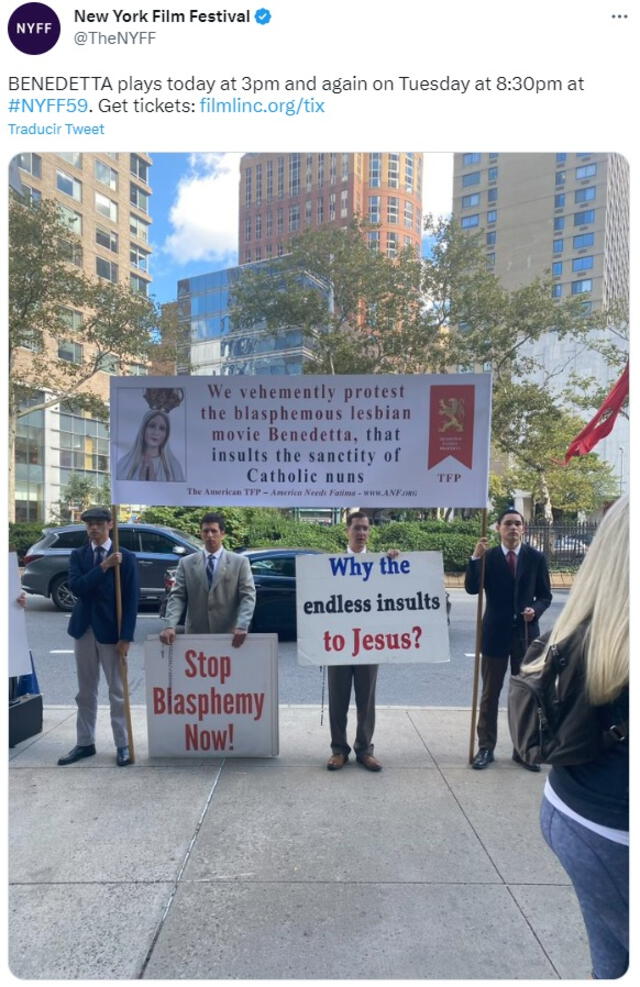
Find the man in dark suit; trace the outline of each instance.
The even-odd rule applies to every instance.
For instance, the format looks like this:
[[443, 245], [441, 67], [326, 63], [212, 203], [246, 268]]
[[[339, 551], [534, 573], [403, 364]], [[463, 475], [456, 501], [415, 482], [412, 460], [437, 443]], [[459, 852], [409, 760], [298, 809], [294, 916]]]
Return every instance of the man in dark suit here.
[[[552, 599], [548, 569], [544, 555], [522, 541], [524, 530], [524, 518], [515, 509], [509, 508], [498, 518], [497, 527], [501, 544], [489, 550], [486, 537], [480, 539], [468, 564], [465, 579], [465, 590], [474, 596], [480, 589], [481, 558], [485, 557], [484, 587], [486, 599], [482, 636], [482, 691], [477, 729], [479, 749], [472, 763], [473, 769], [482, 770], [495, 760], [493, 752], [497, 739], [497, 722], [499, 697], [509, 663], [512, 675], [518, 674], [527, 645], [539, 634], [538, 619], [549, 606]], [[512, 759], [529, 770], [539, 771], [539, 765], [525, 765], [514, 750]]]
[[[67, 755], [58, 760], [58, 765], [67, 765], [95, 754], [95, 735], [100, 669], [101, 665], [108, 683], [113, 736], [117, 751], [116, 761], [119, 767], [131, 764], [124, 706], [123, 686], [120, 671], [120, 659], [127, 656], [130, 643], [134, 637], [139, 595], [139, 582], [137, 562], [134, 554], [124, 549], [113, 553], [110, 532], [113, 525], [111, 513], [107, 507], [92, 507], [80, 516], [86, 525], [89, 542], [81, 548], [72, 550], [69, 568], [69, 585], [77, 600], [71, 615], [68, 632], [74, 639], [78, 681], [77, 708], [77, 744]], [[117, 624], [115, 594], [115, 568], [121, 566], [122, 618], [120, 632]]]

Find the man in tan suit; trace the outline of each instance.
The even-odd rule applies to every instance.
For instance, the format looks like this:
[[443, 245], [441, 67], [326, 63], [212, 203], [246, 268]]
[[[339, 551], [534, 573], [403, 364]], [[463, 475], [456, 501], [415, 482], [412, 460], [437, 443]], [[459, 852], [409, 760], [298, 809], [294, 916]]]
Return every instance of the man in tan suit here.
[[248, 559], [238, 554], [224, 550], [223, 543], [225, 524], [222, 514], [208, 513], [201, 520], [201, 536], [205, 550], [182, 558], [177, 569], [175, 585], [167, 603], [166, 618], [169, 624], [160, 634], [160, 640], [166, 644], [172, 644], [176, 637], [176, 628], [186, 607], [185, 630], [187, 634], [232, 634], [232, 646], [238, 648], [244, 643], [255, 606], [256, 593]]

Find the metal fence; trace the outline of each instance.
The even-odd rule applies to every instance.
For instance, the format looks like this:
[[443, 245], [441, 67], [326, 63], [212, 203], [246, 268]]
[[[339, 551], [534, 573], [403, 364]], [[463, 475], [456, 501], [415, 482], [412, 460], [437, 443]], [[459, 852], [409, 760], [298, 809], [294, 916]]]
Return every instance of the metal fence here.
[[596, 522], [589, 522], [562, 524], [539, 522], [527, 522], [525, 541], [544, 553], [550, 568], [574, 570], [579, 567], [594, 536], [598, 526]]

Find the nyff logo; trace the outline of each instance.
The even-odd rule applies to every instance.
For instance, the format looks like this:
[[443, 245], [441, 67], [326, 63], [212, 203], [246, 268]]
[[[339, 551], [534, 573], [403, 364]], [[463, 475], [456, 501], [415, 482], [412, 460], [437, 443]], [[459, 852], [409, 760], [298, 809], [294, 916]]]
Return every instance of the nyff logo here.
[[43, 54], [53, 48], [59, 39], [61, 27], [58, 17], [54, 10], [42, 3], [33, 2], [23, 4], [12, 13], [8, 25], [8, 32], [11, 43], [20, 51], [26, 54], [35, 55]]

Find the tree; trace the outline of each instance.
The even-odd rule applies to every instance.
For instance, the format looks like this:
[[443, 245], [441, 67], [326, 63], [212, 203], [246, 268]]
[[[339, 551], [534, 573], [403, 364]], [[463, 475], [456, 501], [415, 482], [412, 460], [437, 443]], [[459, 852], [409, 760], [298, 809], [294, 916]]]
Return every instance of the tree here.
[[17, 423], [21, 416], [51, 407], [71, 399], [97, 416], [108, 414], [105, 401], [88, 388], [98, 372], [126, 372], [130, 363], [147, 361], [153, 344], [152, 331], [158, 322], [156, 308], [149, 299], [121, 285], [97, 279], [89, 279], [69, 258], [77, 255], [81, 244], [63, 218], [56, 204], [46, 199], [33, 209], [16, 197], [10, 203], [9, 256], [9, 504], [12, 518], [15, 499], [15, 443]]
[[[561, 483], [547, 483], [551, 463], [539, 450], [531, 457], [527, 447], [544, 437], [549, 420], [561, 419], [568, 429], [564, 395], [554, 394], [555, 368], [548, 370], [536, 359], [534, 345], [545, 332], [554, 332], [559, 339], [569, 336], [585, 347], [592, 344], [601, 321], [587, 312], [580, 296], [560, 301], [553, 298], [551, 277], [538, 277], [528, 284], [508, 291], [488, 268], [482, 235], [470, 235], [453, 220], [426, 218], [425, 229], [432, 241], [431, 255], [420, 262], [409, 250], [394, 260], [368, 248], [365, 237], [368, 227], [358, 222], [343, 230], [309, 231], [291, 243], [291, 253], [261, 270], [250, 269], [241, 276], [233, 294], [233, 325], [241, 329], [262, 324], [267, 333], [298, 325], [313, 341], [312, 357], [305, 366], [306, 372], [343, 373], [446, 373], [461, 366], [478, 370], [491, 368], [493, 376], [493, 438], [496, 449], [512, 458], [514, 466], [536, 477], [536, 488], [546, 517], [552, 513], [552, 490], [567, 504], [570, 496]], [[577, 483], [585, 466], [564, 475]], [[572, 417], [576, 432], [584, 424]], [[552, 456], [564, 454], [554, 443]], [[589, 500], [576, 492], [575, 503]]]
[[93, 504], [110, 504], [110, 485], [108, 476], [98, 483], [86, 474], [72, 473], [68, 481], [62, 489], [57, 508], [52, 511], [52, 520], [58, 523], [67, 523], [77, 519], [81, 513]]

